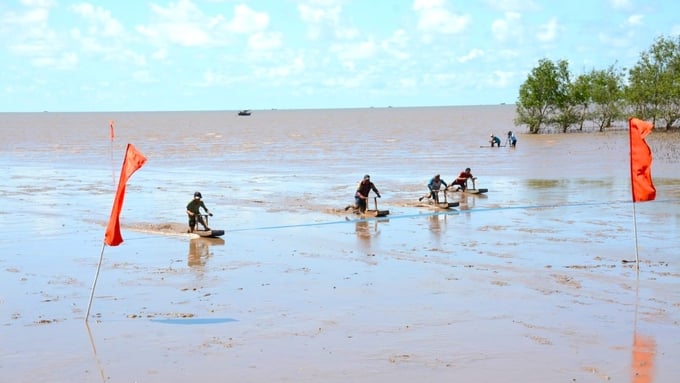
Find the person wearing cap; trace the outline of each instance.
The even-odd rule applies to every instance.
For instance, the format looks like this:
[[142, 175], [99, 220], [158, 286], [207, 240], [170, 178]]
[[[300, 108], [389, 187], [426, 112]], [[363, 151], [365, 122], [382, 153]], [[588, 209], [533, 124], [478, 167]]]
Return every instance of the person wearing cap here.
[[471, 170], [468, 166], [463, 172], [461, 172], [456, 180], [452, 182], [451, 187], [455, 185], [461, 188], [459, 189], [463, 191], [467, 188], [467, 180], [469, 179], [476, 180], [476, 177], [472, 176]]
[[490, 141], [491, 145], [491, 147], [494, 147], [496, 144], [499, 148], [501, 143], [501, 139], [493, 134], [491, 134], [490, 137], [491, 137]]
[[428, 183], [429, 194], [426, 196], [419, 197], [419, 201], [422, 201], [423, 198], [433, 198], [436, 203], [439, 203], [439, 196], [438, 192], [441, 188], [442, 184], [445, 188], [449, 188], [447, 184], [442, 178], [441, 180], [440, 174], [436, 174]]
[[366, 174], [363, 178], [358, 184], [355, 194], [355, 206], [350, 205], [345, 208], [345, 210], [349, 210], [349, 208], [359, 209], [362, 214], [366, 211], [368, 204], [367, 205], [368, 196], [371, 190], [374, 191], [378, 198], [381, 197], [380, 193], [374, 184], [370, 180], [370, 175]]
[[200, 212], [200, 208], [203, 208], [208, 215], [212, 216], [208, 209], [203, 202], [201, 193], [197, 191], [194, 194], [194, 198], [187, 204], [186, 209], [189, 221], [188, 220], [189, 228], [189, 233], [193, 233], [196, 226], [197, 221], [203, 226], [206, 231], [211, 230], [206, 224]]

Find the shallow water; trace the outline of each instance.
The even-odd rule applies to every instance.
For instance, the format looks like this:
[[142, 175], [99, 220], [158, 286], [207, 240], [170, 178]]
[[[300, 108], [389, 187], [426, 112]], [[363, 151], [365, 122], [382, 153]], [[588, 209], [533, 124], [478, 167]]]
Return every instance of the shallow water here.
[[[678, 234], [680, 227], [680, 134], [655, 131], [647, 138], [654, 153], [653, 175], [657, 190], [657, 201], [631, 204], [626, 130], [601, 133], [529, 135], [512, 126], [514, 106], [466, 107], [254, 111], [250, 117], [237, 117], [235, 112], [81, 113], [0, 114], [0, 165], [6, 174], [0, 188], [0, 288], [0, 361], [0, 375], [15, 381], [178, 381], [228, 375], [243, 381], [411, 381], [417, 377], [439, 381], [454, 375], [468, 381], [572, 381], [631, 381], [633, 340], [638, 334], [654, 340], [654, 382], [676, 381], [680, 376], [676, 362], [680, 349]], [[82, 323], [126, 144], [133, 143], [149, 160], [129, 181], [121, 221], [125, 243], [107, 249], [95, 300], [93, 332], [84, 331]], [[462, 205], [449, 211], [435, 211], [417, 202], [432, 175], [439, 172], [447, 182], [468, 165], [488, 195], [449, 197]], [[198, 189], [213, 213], [210, 226], [228, 231], [221, 240], [190, 239], [181, 233], [186, 229], [184, 206]], [[391, 211], [387, 218], [363, 220], [345, 212], [358, 180], [368, 172], [383, 196], [370, 204]], [[484, 148], [491, 132], [501, 136], [510, 129], [518, 133], [518, 148]], [[640, 275], [632, 265], [637, 251], [642, 263]], [[109, 138], [110, 119], [115, 120], [115, 140]], [[45, 338], [54, 339], [53, 347], [41, 344]]]

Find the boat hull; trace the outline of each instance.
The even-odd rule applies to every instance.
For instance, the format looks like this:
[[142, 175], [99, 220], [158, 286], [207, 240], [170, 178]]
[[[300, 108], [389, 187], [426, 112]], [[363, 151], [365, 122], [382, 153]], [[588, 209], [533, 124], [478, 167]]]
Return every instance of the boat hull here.
[[222, 236], [226, 233], [225, 232], [224, 230], [195, 230], [194, 233], [195, 234], [199, 235], [200, 237], [215, 238]]

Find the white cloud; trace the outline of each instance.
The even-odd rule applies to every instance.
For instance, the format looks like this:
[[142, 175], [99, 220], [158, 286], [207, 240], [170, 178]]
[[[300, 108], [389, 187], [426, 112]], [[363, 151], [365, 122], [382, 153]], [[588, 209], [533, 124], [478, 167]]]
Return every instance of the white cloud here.
[[506, 12], [503, 19], [494, 20], [491, 27], [492, 33], [495, 39], [502, 42], [513, 40], [518, 40], [521, 36], [522, 32], [521, 19], [521, 14], [516, 12]]
[[637, 26], [642, 25], [644, 16], [639, 14], [635, 14], [628, 17], [627, 21], [628, 23], [628, 25]]
[[135, 81], [141, 83], [146, 83], [146, 84], [158, 82], [151, 73], [147, 70], [140, 70], [132, 73], [132, 76]]
[[363, 60], [371, 58], [376, 54], [377, 46], [373, 40], [354, 43], [334, 44], [330, 47], [330, 52], [335, 53], [340, 60], [346, 62], [353, 62], [357, 60]]
[[632, 9], [633, 6], [630, 0], [609, 0], [609, 2], [613, 8], [621, 10], [627, 10]]
[[229, 24], [229, 29], [237, 33], [244, 34], [256, 33], [267, 29], [270, 19], [268, 14], [255, 11], [245, 5], [237, 5], [234, 10], [234, 18]]
[[290, 62], [286, 64], [272, 67], [260, 70], [259, 74], [269, 79], [279, 79], [302, 73], [306, 70], [304, 59], [300, 57], [296, 57]]
[[342, 10], [341, 6], [332, 2], [310, 2], [308, 3], [300, 4], [297, 8], [302, 21], [307, 24], [308, 33], [307, 34], [309, 38], [315, 40], [321, 38], [326, 29], [335, 30], [339, 24], [340, 16]]
[[483, 50], [476, 48], [474, 48], [467, 54], [458, 58], [458, 62], [463, 63], [470, 61], [483, 56], [485, 54]]
[[456, 34], [461, 32], [466, 29], [470, 22], [470, 15], [458, 14], [451, 12], [446, 8], [444, 0], [414, 0], [413, 8], [418, 14], [418, 29], [426, 33], [445, 34]]
[[21, 0], [21, 3], [26, 6], [31, 7], [48, 8], [52, 7], [56, 5], [56, 0]]
[[57, 30], [50, 28], [49, 23], [50, 10], [56, 3], [52, 1], [25, 1], [21, 4], [28, 7], [19, 12], [11, 12], [3, 13], [0, 22], [0, 34], [7, 40], [3, 41], [9, 52], [23, 58], [27, 58], [29, 65], [42, 68], [69, 69], [78, 64], [78, 58], [76, 54], [66, 50], [66, 45]]
[[339, 27], [335, 29], [335, 37], [340, 38], [338, 39], [349, 40], [354, 39], [359, 37], [361, 33], [358, 29], [354, 28], [348, 28], [350, 27], [342, 28]]
[[205, 30], [207, 26], [214, 25], [209, 18], [203, 15], [200, 11], [191, 1], [185, 0], [181, 0], [176, 3], [171, 3], [169, 7], [165, 8], [155, 4], [150, 5], [152, 12], [156, 17], [156, 21], [148, 26], [136, 26], [137, 32], [159, 45], [170, 44], [175, 44], [183, 46], [201, 46], [211, 43], [210, 35]]
[[401, 29], [398, 29], [387, 39], [383, 41], [380, 45], [383, 50], [392, 56], [402, 60], [407, 59], [412, 56], [408, 49], [409, 38], [405, 30]]
[[168, 56], [168, 52], [166, 48], [162, 47], [152, 52], [151, 57], [156, 60], [163, 60], [167, 58]]
[[541, 8], [538, 4], [531, 0], [487, 0], [485, 1], [491, 8], [505, 12], [535, 11]]
[[537, 40], [544, 42], [551, 42], [556, 39], [557, 33], [559, 26], [556, 19], [554, 18], [539, 27], [539, 31], [537, 35]]
[[248, 40], [248, 45], [251, 49], [260, 51], [273, 49], [278, 48], [282, 46], [282, 33], [272, 32], [274, 33], [256, 33], [250, 36]]
[[680, 24], [676, 24], [671, 27], [671, 34], [674, 35], [679, 35], [680, 33]]
[[496, 70], [491, 73], [487, 79], [486, 82], [489, 86], [497, 88], [503, 88], [508, 86], [511, 84], [511, 80], [515, 77], [515, 73], [508, 71]]
[[64, 54], [48, 56], [44, 55], [36, 57], [30, 60], [31, 64], [36, 67], [42, 67], [56, 69], [70, 69], [76, 66], [78, 62], [78, 56], [72, 53], [64, 53]]
[[110, 12], [100, 7], [94, 7], [93, 5], [86, 3], [79, 3], [81, 4], [73, 5], [71, 8], [75, 13], [87, 19], [91, 23], [87, 34], [97, 34], [106, 37], [118, 37], [122, 35], [124, 31], [122, 24], [112, 17]]
[[609, 34], [605, 33], [601, 33], [597, 35], [599, 41], [606, 46], [610, 47], [619, 48], [623, 48], [628, 46], [629, 40], [628, 36], [623, 35], [619, 35], [613, 36]]
[[189, 47], [218, 46], [227, 45], [230, 41], [230, 33], [251, 35], [263, 33], [269, 26], [270, 18], [267, 13], [258, 12], [243, 4], [234, 6], [234, 17], [228, 21], [222, 14], [206, 15], [192, 2], [188, 0], [181, 0], [165, 8], [155, 4], [151, 5], [152, 13], [156, 16], [154, 21], [147, 25], [136, 26], [136, 31], [157, 45], [174, 44]]

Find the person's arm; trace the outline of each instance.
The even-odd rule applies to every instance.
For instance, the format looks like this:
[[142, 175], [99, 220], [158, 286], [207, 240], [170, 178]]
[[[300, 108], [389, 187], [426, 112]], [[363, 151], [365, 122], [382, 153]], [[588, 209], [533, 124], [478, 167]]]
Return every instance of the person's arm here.
[[377, 188], [376, 188], [374, 184], [371, 185], [373, 191], [375, 192], [378, 198], [381, 198], [381, 195]]
[[361, 199], [366, 199], [366, 198], [361, 192], [361, 183], [360, 181], [357, 185], [357, 190], [356, 188], [355, 196], [360, 198]]

